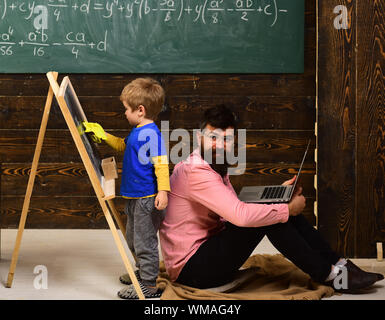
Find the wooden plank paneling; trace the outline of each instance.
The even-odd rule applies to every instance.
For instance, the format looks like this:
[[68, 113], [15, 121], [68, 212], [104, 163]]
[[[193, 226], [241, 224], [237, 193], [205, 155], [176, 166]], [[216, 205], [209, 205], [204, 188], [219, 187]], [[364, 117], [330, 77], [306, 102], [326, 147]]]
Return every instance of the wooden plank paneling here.
[[[376, 257], [376, 241], [385, 241], [385, 167], [384, 134], [385, 126], [383, 101], [385, 57], [384, 52], [384, 14], [385, 0], [363, 1], [342, 1], [324, 0], [320, 2], [320, 14], [319, 90], [318, 143], [318, 190], [319, 194], [318, 205], [319, 226], [321, 231], [340, 253], [346, 256], [365, 258]], [[345, 5], [348, 10], [349, 25], [347, 29], [336, 30], [333, 21], [336, 15], [330, 14], [336, 5]]]
[[[166, 92], [166, 109], [161, 115], [161, 119], [170, 121], [170, 129], [183, 128], [191, 130], [199, 126], [200, 118], [204, 110], [219, 103], [227, 103], [238, 115], [242, 123], [240, 127], [247, 129], [247, 161], [245, 174], [231, 177], [236, 191], [244, 185], [279, 183], [290, 178], [296, 172], [307, 143], [308, 138], [312, 138], [315, 118], [315, 87], [316, 35], [315, 21], [316, 13], [314, 1], [306, 1], [305, 30], [305, 74], [101, 74], [69, 74], [89, 121], [101, 123], [107, 131], [124, 138], [130, 129], [124, 116], [119, 96], [123, 86], [137, 77], [150, 76], [160, 81]], [[57, 106], [53, 106], [48, 124], [48, 129], [42, 151], [41, 162], [32, 199], [30, 215], [27, 220], [27, 228], [107, 228], [106, 224], [76, 149]], [[23, 197], [28, 177], [28, 172], [33, 155], [48, 87], [48, 82], [44, 74], [0, 74], [0, 162], [4, 162], [5, 170], [1, 178], [3, 203], [1, 211], [5, 218], [4, 227], [11, 228], [17, 227]], [[306, 161], [303, 182], [307, 199], [306, 216], [313, 224], [313, 203], [315, 196], [312, 177], [315, 170], [314, 158], [311, 150]], [[122, 156], [103, 144], [99, 148], [103, 157], [114, 155], [121, 171]], [[171, 148], [178, 142], [170, 141]], [[192, 138], [188, 144], [192, 151]], [[59, 76], [59, 84], [65, 74]], [[122, 211], [122, 202], [118, 206]]]
[[[36, 197], [32, 196], [31, 201], [30, 210], [26, 222], [26, 228], [40, 228], [45, 229], [56, 228], [61, 229], [65, 228], [70, 229], [93, 229], [108, 228], [105, 218], [96, 197]], [[4, 222], [5, 228], [17, 228], [20, 218], [21, 210], [24, 197], [3, 196], [4, 205], [1, 212]], [[304, 211], [305, 217], [312, 223], [314, 222], [313, 207], [314, 198], [307, 198], [307, 205]], [[121, 214], [121, 215], [124, 224], [127, 219], [124, 213], [124, 199], [118, 198], [114, 200], [116, 208]]]
[[385, 114], [384, 110], [385, 76], [385, 54], [384, 50], [385, 40], [385, 0], [373, 0], [368, 2], [357, 1], [357, 23], [359, 27], [357, 34], [359, 48], [357, 54], [357, 69], [360, 75], [357, 80], [357, 128], [357, 223], [360, 228], [361, 232], [357, 232], [357, 244], [356, 255], [360, 257], [376, 257], [376, 241], [385, 242]]
[[[95, 195], [84, 167], [82, 163], [41, 163], [38, 168], [34, 188], [33, 195], [41, 197], [46, 196], [54, 190], [56, 194], [63, 196], [95, 196]], [[298, 165], [280, 164], [262, 164], [246, 163], [246, 170], [244, 174], [231, 176], [231, 180], [237, 194], [243, 186], [253, 185], [274, 184], [279, 184], [291, 178], [298, 173]], [[30, 164], [10, 163], [4, 163], [3, 167], [2, 180], [3, 196], [24, 196], [31, 167]], [[315, 172], [313, 164], [309, 163], [304, 165], [301, 175], [301, 179], [300, 184], [304, 187], [304, 196], [315, 197], [314, 186], [314, 176]], [[120, 187], [120, 178], [116, 180], [116, 190], [119, 191]], [[122, 163], [117, 163], [119, 176], [121, 175]], [[173, 169], [173, 165], [170, 165], [170, 173]]]
[[[289, 163], [300, 163], [303, 155], [306, 148], [308, 139], [312, 137], [315, 132], [307, 130], [296, 130], [292, 131], [280, 130], [248, 130], [246, 136], [246, 153], [248, 162], [268, 162], [273, 163], [277, 161]], [[0, 160], [4, 163], [14, 163], [31, 162], [34, 153], [38, 130], [13, 130], [0, 130]], [[68, 130], [58, 130], [52, 129], [47, 130], [40, 159], [41, 162], [80, 162], [80, 157]], [[99, 147], [102, 157], [115, 156], [118, 162], [122, 161], [124, 155], [114, 151], [103, 142]], [[109, 130], [110, 133], [123, 138], [129, 133], [125, 130]], [[189, 150], [193, 151], [193, 140], [192, 133], [190, 130], [190, 137]], [[307, 161], [313, 161], [315, 155], [311, 152], [307, 156]], [[170, 141], [170, 149], [179, 142], [175, 141]]]
[[[33, 195], [43, 197], [52, 194], [52, 190], [55, 190], [55, 194], [63, 196], [69, 196], [80, 197], [78, 196], [90, 197], [95, 196], [95, 194], [83, 163], [40, 163], [38, 167], [33, 191]], [[23, 196], [25, 193], [31, 168], [31, 164], [19, 163], [8, 163], [3, 166], [2, 180], [3, 196]]]
[[[108, 228], [106, 220], [96, 197], [62, 197], [58, 195], [54, 197], [40, 197], [32, 196], [29, 210], [26, 222], [26, 228], [48, 229], [52, 228], [63, 229], [91, 229]], [[24, 197], [3, 196], [3, 205], [1, 213], [3, 217], [3, 223], [5, 228], [18, 228]], [[124, 222], [126, 218], [123, 213], [124, 207], [123, 199], [115, 199], [115, 204]]]
[[[223, 103], [229, 105], [239, 118], [242, 128], [251, 129], [296, 129], [300, 123], [302, 129], [314, 129], [315, 115], [314, 111], [315, 105], [314, 96], [301, 97], [267, 96], [212, 96], [208, 97], [192, 96], [170, 96], [168, 100], [168, 108], [160, 114], [159, 120], [168, 120], [170, 129], [182, 128], [187, 129], [199, 128], [202, 114], [208, 108]], [[42, 113], [45, 102], [45, 97], [4, 97], [0, 99], [0, 129], [39, 129], [41, 120], [37, 115]], [[80, 102], [87, 116], [88, 121], [100, 123], [106, 129], [117, 129], [126, 130], [130, 127], [124, 115], [124, 108], [118, 97], [79, 97]], [[66, 129], [65, 121], [58, 107], [53, 105], [48, 125], [48, 129]]]
[[[240, 191], [242, 185], [279, 184], [293, 176], [297, 171], [309, 137], [313, 133], [306, 131], [253, 131], [247, 133], [248, 141], [246, 148], [247, 162], [245, 175], [230, 177], [236, 190]], [[51, 203], [52, 199], [66, 195], [76, 196], [80, 194], [85, 197], [93, 196], [94, 192], [91, 187], [90, 183], [73, 143], [67, 130], [48, 130], [44, 145], [33, 195], [40, 195], [40, 203]], [[6, 150], [11, 145], [14, 151], [13, 153], [4, 152], [4, 158], [8, 155], [15, 159], [20, 159], [22, 163], [12, 164], [4, 163], [2, 179], [3, 194], [11, 196], [22, 196], [25, 192], [25, 188], [28, 178], [30, 163], [25, 163], [28, 156], [32, 159], [34, 148], [33, 138], [17, 138], [21, 135], [18, 129], [15, 134], [11, 129], [7, 134], [7, 142], [0, 150]], [[314, 218], [312, 214], [315, 193], [313, 187], [313, 177], [315, 168], [313, 160], [313, 152], [310, 151], [305, 165], [303, 177], [304, 193], [311, 201], [307, 203], [306, 214], [313, 223]], [[101, 151], [106, 158], [112, 154], [117, 157], [120, 174], [121, 168], [122, 155], [114, 153], [108, 146], [102, 144]], [[49, 224], [62, 228], [73, 227], [71, 219], [61, 217], [57, 222]], [[7, 206], [12, 202], [8, 201], [4, 203], [3, 214], [7, 215], [11, 212]], [[30, 227], [35, 223], [41, 222], [40, 217], [32, 220]], [[116, 130], [115, 134], [122, 136], [126, 131]], [[65, 161], [65, 164], [54, 164], [59, 161]], [[177, 142], [170, 142], [170, 148]], [[14, 139], [10, 139], [13, 132], [15, 135]], [[10, 221], [7, 217], [4, 224]], [[172, 169], [174, 164], [172, 162], [170, 168]], [[93, 226], [100, 227], [100, 223]], [[84, 226], [82, 221], [79, 226]], [[120, 186], [118, 181], [117, 190]]]
[[[41, 163], [38, 169], [34, 187], [31, 209], [28, 220], [27, 228], [106, 228], [106, 224], [83, 164], [79, 163], [74, 164], [62, 163]], [[18, 164], [3, 164], [2, 185], [3, 191], [3, 209], [0, 207], [0, 215], [8, 228], [16, 227], [19, 219], [31, 165]], [[244, 185], [280, 184], [284, 181], [289, 179], [298, 172], [298, 166], [272, 164], [267, 166], [263, 164], [247, 164], [245, 175], [231, 176], [231, 181], [237, 193]], [[304, 194], [307, 200], [304, 214], [310, 222], [314, 224], [313, 205], [315, 200], [314, 179], [314, 165], [305, 163], [300, 184], [304, 189]], [[115, 202], [119, 210], [123, 213], [123, 199], [116, 197]], [[120, 186], [120, 179], [118, 178], [116, 188], [118, 194]], [[121, 163], [118, 163], [118, 173], [121, 174]], [[52, 198], [52, 190], [55, 190], [55, 196]]]
[[[282, 95], [291, 96], [309, 96], [314, 94], [314, 70], [308, 70], [302, 75], [297, 74], [277, 75], [232, 74], [168, 75], [143, 75], [139, 74], [127, 76], [125, 75], [101, 75], [93, 74], [86, 75], [70, 74], [71, 81], [79, 97], [86, 96], [110, 96], [119, 97], [121, 91], [126, 84], [139, 76], [150, 76], [158, 80], [165, 89], [169, 96], [181, 96], [198, 95], [202, 96], [231, 95], [270, 95], [275, 96], [279, 91]], [[43, 96], [47, 93], [48, 84], [45, 75], [35, 74], [30, 76], [16, 75], [0, 75], [0, 96]], [[59, 84], [62, 76], [59, 75]]]
[[[319, 229], [336, 251], [345, 256], [354, 256], [355, 251], [354, 242], [356, 229], [354, 204], [355, 200], [355, 173], [356, 169], [354, 156], [356, 135], [355, 108], [356, 103], [355, 96], [356, 87], [355, 50], [356, 36], [355, 27], [356, 21], [355, 16], [356, 2], [348, 0], [320, 0], [319, 5], [319, 99], [318, 122], [318, 215]], [[336, 16], [332, 10], [338, 5], [345, 5], [348, 9], [351, 28], [338, 30], [334, 28], [334, 20]]]

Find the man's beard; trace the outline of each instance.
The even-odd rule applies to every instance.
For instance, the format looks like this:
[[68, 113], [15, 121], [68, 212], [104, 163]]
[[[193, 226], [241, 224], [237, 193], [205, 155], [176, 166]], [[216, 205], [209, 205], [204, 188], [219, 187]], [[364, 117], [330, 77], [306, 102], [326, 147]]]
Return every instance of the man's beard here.
[[[226, 154], [225, 150], [222, 149], [217, 151], [217, 150], [210, 149], [205, 152], [203, 148], [203, 145], [201, 143], [200, 150], [200, 154], [202, 158], [202, 159], [206, 160], [214, 171], [215, 171], [223, 177], [227, 174], [228, 170], [229, 164], [227, 161]], [[206, 152], [206, 156], [205, 158], [205, 154]], [[210, 154], [211, 152], [211, 156], [210, 158]]]

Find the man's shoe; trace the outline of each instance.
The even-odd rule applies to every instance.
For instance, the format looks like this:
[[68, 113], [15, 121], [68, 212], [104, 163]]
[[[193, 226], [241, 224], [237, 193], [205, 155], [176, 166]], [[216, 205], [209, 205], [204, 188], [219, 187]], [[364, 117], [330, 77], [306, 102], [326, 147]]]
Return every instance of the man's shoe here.
[[[360, 293], [360, 290], [367, 288], [374, 284], [378, 278], [376, 274], [363, 271], [357, 267], [352, 265], [352, 263], [348, 263], [343, 266], [339, 266], [340, 270], [338, 274], [335, 279], [325, 282], [326, 285], [333, 287], [336, 292], [345, 293]], [[344, 279], [344, 271], [348, 279]], [[335, 280], [341, 280], [336, 282]]]
[[380, 281], [384, 279], [384, 275], [379, 273], [377, 273], [367, 272], [361, 269], [350, 260], [347, 260], [347, 264], [345, 265], [349, 265], [349, 267], [353, 270], [357, 271], [358, 272], [364, 272], [373, 274], [377, 277], [377, 281]]

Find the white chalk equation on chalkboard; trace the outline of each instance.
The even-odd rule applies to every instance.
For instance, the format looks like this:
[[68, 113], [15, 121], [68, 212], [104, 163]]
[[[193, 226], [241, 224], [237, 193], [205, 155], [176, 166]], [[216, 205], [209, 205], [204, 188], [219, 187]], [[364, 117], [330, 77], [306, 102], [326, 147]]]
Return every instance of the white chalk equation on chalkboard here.
[[13, 55], [16, 46], [21, 48], [29, 46], [32, 47], [31, 52], [33, 56], [40, 57], [44, 56], [48, 47], [72, 46], [71, 52], [77, 60], [79, 53], [79, 47], [86, 47], [90, 49], [94, 49], [101, 52], [107, 52], [107, 45], [108, 31], [106, 30], [104, 34], [104, 38], [97, 42], [89, 41], [87, 39], [87, 35], [82, 32], [68, 32], [65, 36], [62, 42], [58, 42], [55, 38], [55, 42], [49, 42], [49, 37], [44, 29], [27, 32], [26, 39], [15, 42], [12, 37], [14, 30], [10, 25], [7, 32], [0, 32], [0, 56], [9, 56]]
[[179, 21], [187, 16], [191, 18], [193, 22], [201, 21], [203, 23], [220, 23], [221, 15], [227, 14], [238, 15], [241, 20], [246, 22], [259, 16], [263, 15], [269, 17], [271, 21], [270, 27], [274, 27], [278, 20], [280, 14], [287, 14], [288, 10], [284, 8], [279, 8], [276, 0], [171, 0], [131, 0], [133, 1], [117, 0], [106, 1], [100, 0], [49, 0], [44, 2], [44, 4], [37, 4], [37, 1], [16, 3], [16, 1], [8, 0], [0, 0], [1, 5], [0, 8], [0, 16], [2, 20], [8, 15], [18, 13], [24, 14], [26, 20], [31, 19], [39, 10], [46, 11], [50, 8], [55, 17], [56, 21], [60, 21], [63, 9], [84, 14], [88, 14], [92, 11], [97, 12], [105, 19], [109, 19], [114, 16], [119, 15], [125, 18], [131, 18], [135, 15], [140, 19], [147, 15], [154, 14], [162, 14], [165, 22], [176, 20]]
[[[98, 39], [91, 39], [87, 32], [81, 30], [65, 32], [58, 38], [49, 34], [55, 27], [48, 23], [60, 25], [65, 20], [65, 16], [77, 14], [80, 20], [84, 15], [99, 15], [104, 19], [130, 19], [135, 18], [141, 20], [148, 15], [160, 14], [165, 24], [170, 21], [181, 21], [188, 18], [185, 23], [195, 23], [199, 21], [204, 24], [208, 23], [215, 24], [220, 22], [224, 15], [234, 15], [246, 23], [251, 19], [257, 19], [258, 15], [267, 17], [270, 27], [274, 27], [280, 14], [287, 14], [289, 10], [278, 7], [277, 0], [230, 0], [182, 0], [112, 0], [108, 1], [98, 0], [57, 0], [20, 2], [11, 0], [0, 0], [0, 56], [11, 56], [22, 48], [31, 48], [30, 53], [35, 57], [43, 57], [49, 52], [52, 56], [52, 48], [68, 48], [76, 60], [83, 49], [107, 52], [109, 30], [105, 29]], [[14, 36], [14, 28], [19, 28], [18, 18], [28, 26], [19, 37]], [[10, 24], [17, 21], [15, 25]]]

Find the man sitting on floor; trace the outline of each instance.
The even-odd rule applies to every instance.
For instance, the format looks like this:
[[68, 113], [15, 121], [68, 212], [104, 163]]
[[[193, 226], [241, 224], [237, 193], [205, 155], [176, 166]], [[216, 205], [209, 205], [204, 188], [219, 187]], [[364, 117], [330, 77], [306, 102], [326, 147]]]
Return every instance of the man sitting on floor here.
[[[170, 179], [171, 188], [167, 212], [160, 228], [160, 242], [166, 269], [171, 281], [201, 289], [219, 286], [232, 281], [235, 275], [265, 235], [282, 254], [310, 276], [315, 281], [333, 286], [335, 277], [347, 269], [348, 287], [337, 291], [350, 292], [367, 287], [384, 278], [381, 274], [369, 273], [358, 268], [350, 260], [346, 260], [333, 251], [317, 230], [312, 227], [301, 213], [305, 206], [305, 199], [302, 194], [302, 188], [298, 188], [289, 204], [255, 204], [245, 203], [239, 200], [229, 180], [227, 160], [218, 155], [224, 155], [234, 147], [234, 133], [236, 129], [236, 122], [233, 113], [225, 105], [206, 110], [201, 127], [202, 133], [199, 137], [199, 147], [185, 160], [177, 164]], [[211, 154], [212, 164], [205, 161], [205, 155]], [[283, 183], [286, 185], [294, 183], [294, 178]]]

